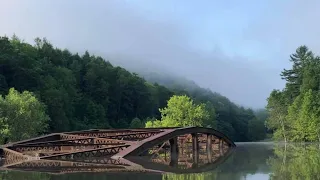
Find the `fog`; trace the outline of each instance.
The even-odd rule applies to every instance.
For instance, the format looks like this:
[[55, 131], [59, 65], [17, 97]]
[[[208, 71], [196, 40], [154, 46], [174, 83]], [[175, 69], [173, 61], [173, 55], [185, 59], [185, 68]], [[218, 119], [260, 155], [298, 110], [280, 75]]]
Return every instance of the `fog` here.
[[222, 94], [238, 104], [255, 108], [260, 108], [266, 106], [266, 99], [272, 89], [282, 89], [284, 84], [279, 75], [282, 69], [290, 67], [289, 56], [298, 46], [306, 44], [315, 52], [319, 52], [319, 42], [316, 38], [320, 28], [316, 21], [319, 16], [320, 1], [312, 0], [303, 1], [293, 0], [268, 0], [260, 1], [248, 0], [242, 1], [228, 0], [224, 1], [204, 0], [195, 1], [191, 0], [79, 0], [40, 0], [0, 0], [0, 35], [12, 36], [14, 33], [22, 39], [32, 43], [35, 37], [46, 37], [51, 43], [60, 48], [67, 48], [74, 52], [82, 52], [86, 50], [107, 59], [116, 64], [135, 67], [141, 67], [145, 70], [171, 72], [194, 81], [202, 87], [211, 89]]

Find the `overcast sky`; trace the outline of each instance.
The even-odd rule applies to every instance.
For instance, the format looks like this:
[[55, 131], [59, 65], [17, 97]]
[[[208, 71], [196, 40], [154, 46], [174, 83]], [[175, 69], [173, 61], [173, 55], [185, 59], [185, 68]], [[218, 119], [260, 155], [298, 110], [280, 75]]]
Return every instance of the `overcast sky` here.
[[265, 106], [267, 97], [273, 88], [282, 89], [284, 84], [279, 75], [282, 69], [290, 66], [288, 59], [290, 54], [300, 45], [306, 44], [317, 54], [320, 49], [320, 42], [317, 38], [320, 32], [318, 21], [320, 17], [320, 1], [315, 0], [222, 0], [83, 0], [0, 0], [0, 36], [6, 35], [10, 36], [14, 33], [27, 42], [33, 42], [34, 37], [45, 37], [56, 46], [81, 52], [87, 50], [110, 59], [121, 56], [126, 57], [128, 62], [133, 63], [138, 60], [174, 72], [187, 78], [193, 80], [201, 86], [223, 94], [236, 103], [247, 106], [256, 108]]

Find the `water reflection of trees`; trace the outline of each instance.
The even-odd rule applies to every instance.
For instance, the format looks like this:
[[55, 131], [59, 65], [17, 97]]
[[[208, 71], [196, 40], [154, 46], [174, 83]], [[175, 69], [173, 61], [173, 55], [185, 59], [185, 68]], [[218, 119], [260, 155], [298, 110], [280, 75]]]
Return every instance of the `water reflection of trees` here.
[[36, 172], [29, 172], [9, 171], [3, 171], [5, 172], [0, 172], [0, 180], [104, 180], [108, 179], [113, 180], [151, 180], [149, 179], [155, 180], [159, 180], [163, 179], [161, 174], [157, 174], [133, 173], [118, 173], [114, 174], [106, 173], [78, 173], [68, 174], [56, 175], [44, 173]]
[[250, 174], [261, 173], [266, 174], [270, 172], [270, 168], [267, 166], [266, 161], [269, 157], [273, 155], [273, 144], [255, 144], [242, 144], [238, 145], [234, 152], [232, 154], [224, 163], [219, 166], [213, 171], [200, 174], [169, 174], [163, 175], [162, 180], [205, 180], [209, 179], [212, 180], [240, 180]]
[[318, 144], [312, 144], [296, 145], [290, 144], [285, 146], [281, 145], [276, 146], [274, 151], [275, 157], [268, 158], [268, 164], [271, 168], [272, 173], [270, 179], [275, 180], [285, 179], [296, 180], [296, 179], [311, 180], [320, 179], [320, 148]]
[[50, 176], [48, 174], [35, 172], [28, 172], [10, 171], [2, 171], [4, 172], [0, 172], [0, 180], [50, 180]]

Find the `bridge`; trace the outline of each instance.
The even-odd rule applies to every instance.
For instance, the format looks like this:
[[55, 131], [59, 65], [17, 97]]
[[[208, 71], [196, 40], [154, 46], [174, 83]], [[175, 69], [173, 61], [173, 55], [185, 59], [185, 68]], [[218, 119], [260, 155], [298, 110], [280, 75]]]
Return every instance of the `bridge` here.
[[196, 172], [200, 172], [215, 168], [217, 164], [221, 163], [230, 152], [236, 146], [227, 136], [220, 132], [210, 128], [194, 127], [188, 127], [184, 128], [156, 128], [134, 129], [97, 129], [49, 134], [41, 137], [10, 143], [0, 146], [0, 156], [3, 160], [0, 163], [0, 169], [13, 170], [48, 171], [58, 173], [92, 171], [106, 171], [110, 172], [125, 171], [171, 172], [179, 173]]

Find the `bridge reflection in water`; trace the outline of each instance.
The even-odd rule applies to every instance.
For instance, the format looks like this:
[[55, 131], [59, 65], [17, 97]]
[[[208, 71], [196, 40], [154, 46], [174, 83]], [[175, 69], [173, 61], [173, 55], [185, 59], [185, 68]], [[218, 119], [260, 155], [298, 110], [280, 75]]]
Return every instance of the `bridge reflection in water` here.
[[45, 136], [4, 145], [0, 147], [0, 154], [2, 158], [0, 170], [15, 170], [45, 172], [57, 174], [63, 173], [80, 172], [136, 172], [175, 173], [192, 173], [203, 172], [212, 170], [229, 157], [235, 144], [227, 137], [223, 134], [213, 129], [196, 127], [189, 127], [187, 128], [164, 128], [102, 130], [91, 130], [50, 134]]

